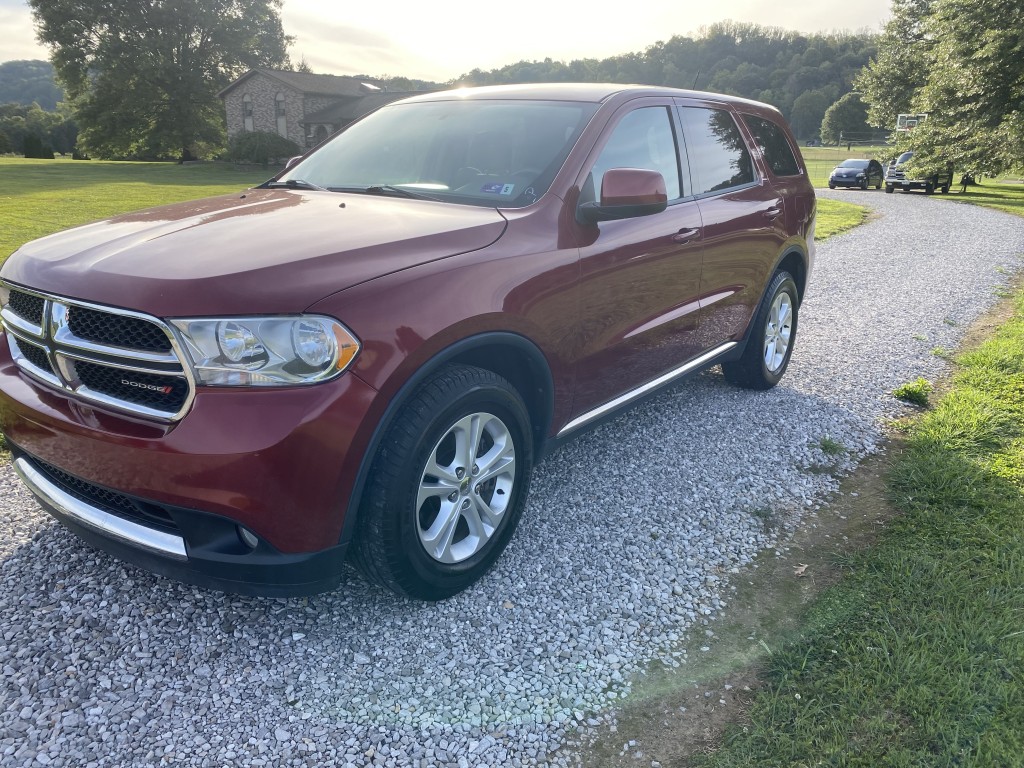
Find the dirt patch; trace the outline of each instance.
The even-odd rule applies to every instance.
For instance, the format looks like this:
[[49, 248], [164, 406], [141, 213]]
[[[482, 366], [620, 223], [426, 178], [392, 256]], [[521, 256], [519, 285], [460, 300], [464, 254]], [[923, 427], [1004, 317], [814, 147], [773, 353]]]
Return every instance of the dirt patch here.
[[[896, 511], [888, 504], [886, 478], [890, 454], [900, 449], [896, 438], [882, 452], [864, 461], [823, 509], [806, 517], [788, 542], [777, 551], [763, 553], [752, 567], [733, 577], [729, 607], [722, 617], [692, 631], [686, 643], [687, 663], [675, 671], [658, 666], [636, 680], [626, 705], [582, 736], [589, 745], [579, 755], [584, 765], [597, 768], [650, 767], [687, 768], [692, 756], [712, 751], [719, 745], [725, 728], [732, 724], [743, 725], [752, 696], [762, 683], [758, 673], [766, 658], [785, 643], [798, 639], [805, 628], [805, 608], [840, 577], [849, 555], [870, 546]], [[963, 352], [978, 346], [1013, 316], [1015, 301], [1004, 298], [967, 330], [958, 351]], [[1010, 281], [1013, 293], [1024, 287], [1024, 273]], [[943, 382], [936, 383], [936, 399], [949, 387]]]

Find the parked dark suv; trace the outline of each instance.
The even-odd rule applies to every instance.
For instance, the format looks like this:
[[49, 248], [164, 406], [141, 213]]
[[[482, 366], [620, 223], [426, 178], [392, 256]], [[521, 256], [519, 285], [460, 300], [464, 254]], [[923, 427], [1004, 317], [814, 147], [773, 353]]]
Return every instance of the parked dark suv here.
[[533, 466], [552, 447], [686, 375], [719, 363], [729, 382], [762, 390], [778, 383], [792, 354], [800, 305], [813, 261], [814, 195], [795, 142], [778, 111], [763, 104], [710, 94], [660, 88], [561, 84], [460, 90], [416, 96], [372, 113], [258, 189], [124, 215], [28, 243], [2, 268], [2, 319], [7, 342], [0, 345], [0, 420], [18, 471], [43, 506], [84, 539], [156, 572], [219, 589], [258, 594], [306, 594], [338, 585], [346, 552], [368, 579], [409, 596], [440, 600], [482, 577], [508, 543], [524, 506]]

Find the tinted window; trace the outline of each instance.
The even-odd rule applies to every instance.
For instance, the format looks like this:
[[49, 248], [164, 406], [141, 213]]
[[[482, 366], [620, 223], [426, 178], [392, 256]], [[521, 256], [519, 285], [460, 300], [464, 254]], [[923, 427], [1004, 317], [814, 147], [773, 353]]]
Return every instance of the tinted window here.
[[684, 107], [680, 109], [696, 194], [716, 192], [751, 183], [756, 179], [750, 155], [737, 125], [728, 111], [712, 109]]
[[601, 184], [605, 171], [615, 168], [636, 168], [659, 171], [665, 179], [668, 199], [673, 200], [682, 196], [677, 149], [669, 111], [664, 107], [648, 107], [634, 110], [625, 116], [616, 127], [592, 169], [591, 177], [594, 193], [600, 194]]
[[768, 165], [776, 176], [791, 176], [800, 174], [800, 167], [783, 130], [776, 124], [768, 120], [749, 115], [744, 115], [744, 120], [761, 150]]
[[870, 165], [870, 161], [866, 160], [847, 160], [843, 162], [838, 167], [858, 169], [867, 169]]

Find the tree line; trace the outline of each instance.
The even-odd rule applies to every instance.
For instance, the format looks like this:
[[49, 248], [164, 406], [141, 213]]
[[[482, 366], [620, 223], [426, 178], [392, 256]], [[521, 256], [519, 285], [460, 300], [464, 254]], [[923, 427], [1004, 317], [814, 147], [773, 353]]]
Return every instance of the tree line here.
[[839, 32], [807, 35], [775, 27], [726, 20], [703, 28], [695, 37], [677, 35], [649, 46], [645, 51], [598, 59], [522, 61], [489, 71], [475, 69], [454, 81], [456, 85], [489, 85], [530, 82], [595, 82], [638, 83], [714, 91], [766, 102], [779, 108], [789, 121], [796, 135], [802, 139], [818, 138], [826, 110], [841, 97], [852, 90], [854, 78], [876, 53], [877, 35], [865, 32]]
[[[521, 61], [488, 71], [476, 69], [445, 84], [399, 77], [383, 78], [396, 86], [433, 87], [557, 81], [642, 83], [716, 91], [777, 105], [801, 139], [822, 138], [831, 142], [875, 136], [893, 129], [899, 112], [928, 113], [929, 118], [911, 134], [896, 137], [900, 148], [916, 148], [920, 163], [949, 163], [974, 172], [999, 173], [1024, 160], [1024, 34], [1024, 0], [893, 0], [892, 17], [880, 36], [866, 31], [807, 35], [775, 27], [730, 21], [709, 25], [692, 36], [677, 35], [636, 52], [600, 59]], [[208, 156], [223, 148], [225, 137], [223, 106], [216, 93], [253, 67], [291, 68], [287, 48], [292, 39], [284, 34], [280, 18], [281, 0], [176, 0], [171, 4], [146, 0], [29, 0], [40, 40], [51, 47], [53, 65], [67, 96], [67, 111], [80, 125], [79, 146], [98, 156], [122, 158], [184, 158]], [[37, 112], [5, 115], [25, 127], [44, 123]]]

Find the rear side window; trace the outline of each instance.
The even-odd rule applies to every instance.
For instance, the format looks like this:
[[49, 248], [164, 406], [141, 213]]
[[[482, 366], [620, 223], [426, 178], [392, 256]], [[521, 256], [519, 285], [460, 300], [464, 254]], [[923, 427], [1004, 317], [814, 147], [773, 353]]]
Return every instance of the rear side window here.
[[741, 133], [730, 112], [725, 110], [690, 107], [681, 107], [680, 112], [684, 127], [688, 155], [696, 194], [716, 193], [753, 183], [756, 179], [750, 154]]
[[743, 115], [744, 120], [761, 150], [768, 165], [776, 176], [792, 176], [801, 174], [801, 170], [791, 147], [782, 128], [773, 122], [762, 118], [750, 115]]

